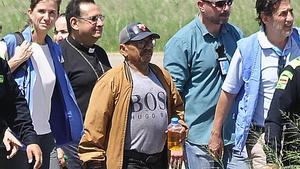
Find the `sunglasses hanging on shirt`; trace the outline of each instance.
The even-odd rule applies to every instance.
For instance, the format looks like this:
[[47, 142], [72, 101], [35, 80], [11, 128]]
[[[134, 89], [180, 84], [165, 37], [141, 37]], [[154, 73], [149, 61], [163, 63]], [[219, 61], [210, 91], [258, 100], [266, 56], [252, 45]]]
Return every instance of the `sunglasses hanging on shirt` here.
[[278, 69], [277, 74], [278, 72], [278, 77], [279, 77], [283, 70], [285, 66], [286, 62], [286, 60], [287, 56], [286, 56], [282, 55], [284, 56], [279, 56], [278, 65]]
[[228, 72], [229, 66], [229, 61], [225, 53], [224, 45], [222, 44], [220, 45], [216, 48], [216, 51], [218, 55], [217, 61], [218, 61], [222, 76], [226, 76]]

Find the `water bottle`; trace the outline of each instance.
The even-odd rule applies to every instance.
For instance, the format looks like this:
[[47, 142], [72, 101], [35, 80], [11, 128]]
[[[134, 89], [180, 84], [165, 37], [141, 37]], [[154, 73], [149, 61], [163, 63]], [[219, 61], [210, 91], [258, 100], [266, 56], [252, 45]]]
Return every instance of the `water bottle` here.
[[181, 140], [182, 136], [182, 133], [179, 132], [182, 130], [183, 126], [178, 122], [178, 118], [175, 117], [171, 119], [171, 123], [168, 126], [168, 149], [170, 150], [177, 151], [181, 151], [183, 147], [182, 144]]

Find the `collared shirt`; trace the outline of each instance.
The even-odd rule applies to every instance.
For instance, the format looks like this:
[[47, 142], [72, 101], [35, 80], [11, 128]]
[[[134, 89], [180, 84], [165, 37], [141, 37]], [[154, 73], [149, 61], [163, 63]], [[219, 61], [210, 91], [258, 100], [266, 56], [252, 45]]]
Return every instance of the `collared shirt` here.
[[[242, 37], [242, 33], [237, 28], [230, 24], [223, 24], [219, 36], [213, 36], [200, 21], [199, 17], [197, 15], [194, 20], [177, 32], [168, 42], [165, 47], [164, 66], [171, 74], [173, 79], [185, 102], [185, 119], [190, 128], [189, 129], [188, 141], [198, 145], [207, 145], [209, 138], [214, 116], [215, 109], [223, 82], [223, 78], [221, 75], [221, 71], [217, 61], [218, 56], [215, 49], [221, 44], [224, 45], [226, 57], [230, 60], [236, 48], [236, 42]], [[227, 132], [224, 136], [225, 143], [232, 139], [233, 128], [224, 130]], [[232, 123], [232, 120], [227, 120], [227, 122]]]
[[[280, 55], [287, 55], [287, 61], [290, 61], [300, 55], [300, 50], [293, 38], [289, 38], [284, 50], [281, 50], [277, 47], [272, 44], [267, 38], [262, 28], [257, 34], [258, 41], [262, 51], [261, 56], [261, 81], [258, 96], [257, 105], [252, 120], [253, 124], [260, 126], [264, 126], [264, 121], [267, 116], [268, 111], [270, 106], [273, 95], [278, 78], [277, 70], [278, 68], [278, 60]], [[226, 78], [222, 87], [223, 90], [229, 93], [236, 94], [239, 92], [244, 82], [242, 78], [242, 59], [241, 54], [238, 49], [235, 53], [230, 66], [228, 74]]]
[[111, 66], [107, 54], [104, 49], [99, 46], [94, 44], [92, 48], [88, 48], [84, 46], [78, 42], [70, 36], [69, 36], [60, 43], [60, 44], [64, 61], [63, 64], [66, 73], [70, 81], [73, 90], [76, 97], [76, 100], [81, 111], [83, 119], [84, 120], [91, 94], [94, 86], [98, 78], [105, 72], [111, 68]]

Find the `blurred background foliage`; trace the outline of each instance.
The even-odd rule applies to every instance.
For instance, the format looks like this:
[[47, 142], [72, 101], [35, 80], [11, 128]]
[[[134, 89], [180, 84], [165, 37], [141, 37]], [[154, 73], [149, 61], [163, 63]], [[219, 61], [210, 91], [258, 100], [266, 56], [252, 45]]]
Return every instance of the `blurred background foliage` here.
[[[143, 0], [95, 0], [97, 4], [101, 7], [105, 16], [106, 16], [103, 36], [97, 43], [101, 45], [106, 50], [109, 52], [118, 52], [118, 35], [120, 30], [128, 23], [135, 21], [139, 21], [145, 23], [151, 30], [160, 34], [161, 38], [157, 43], [156, 51], [163, 51], [163, 48], [167, 41], [176, 31], [189, 22], [197, 15], [198, 11], [196, 4], [197, 0], [149, 0], [151, 1]], [[26, 13], [29, 6], [29, 0], [0, 0], [0, 6], [1, 12], [0, 23], [3, 27], [1, 37], [10, 32], [21, 30], [26, 23], [27, 19]], [[246, 36], [257, 31], [259, 26], [255, 20], [256, 16], [255, 7], [255, 0], [235, 0], [232, 8], [232, 12], [230, 22], [238, 26], [242, 29]], [[300, 26], [300, 5], [299, 0], [292, 0], [293, 8], [294, 6], [295, 26]], [[61, 12], [64, 12], [66, 5], [69, 1], [67, 0], [62, 0]]]

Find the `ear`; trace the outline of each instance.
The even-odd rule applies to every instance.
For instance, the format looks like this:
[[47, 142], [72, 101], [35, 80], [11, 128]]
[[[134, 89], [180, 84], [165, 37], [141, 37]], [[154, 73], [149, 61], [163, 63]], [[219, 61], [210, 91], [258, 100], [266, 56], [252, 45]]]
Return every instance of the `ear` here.
[[263, 13], [261, 13], [260, 15], [262, 22], [266, 25], [269, 21], [270, 23], [271, 16], [266, 15]]
[[74, 17], [71, 17], [70, 20], [70, 24], [73, 30], [74, 29], [75, 30], [79, 30], [78, 21], [78, 19]]
[[126, 45], [124, 44], [120, 44], [119, 48], [120, 52], [120, 54], [121, 54], [126, 58], [128, 55], [127, 50], [128, 52], [128, 49]]
[[29, 8], [27, 11], [27, 14], [30, 20], [31, 20], [31, 15], [33, 11]]
[[204, 6], [203, 8], [204, 4], [202, 0], [197, 0], [197, 5], [201, 13], [202, 12], [204, 11]]
[[55, 23], [56, 21], [57, 20], [59, 16], [59, 11], [57, 14], [56, 12]]

